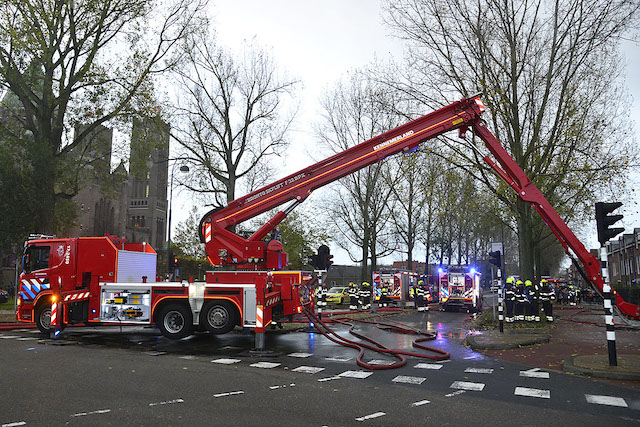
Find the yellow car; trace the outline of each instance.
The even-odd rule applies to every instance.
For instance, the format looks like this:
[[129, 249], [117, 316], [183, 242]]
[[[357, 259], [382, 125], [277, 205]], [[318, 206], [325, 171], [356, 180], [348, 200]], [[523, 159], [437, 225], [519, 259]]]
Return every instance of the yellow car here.
[[349, 303], [350, 299], [348, 292], [349, 287], [332, 287], [328, 292], [326, 296], [326, 302], [331, 303], [344, 304]]

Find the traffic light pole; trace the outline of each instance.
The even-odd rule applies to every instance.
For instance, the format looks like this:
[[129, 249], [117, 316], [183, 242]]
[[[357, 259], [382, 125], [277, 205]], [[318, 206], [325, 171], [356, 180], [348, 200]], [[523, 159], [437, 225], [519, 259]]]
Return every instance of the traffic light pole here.
[[504, 290], [502, 286], [501, 271], [500, 267], [497, 269], [498, 283], [498, 309], [499, 329], [500, 333], [504, 333], [504, 319], [503, 310]]
[[606, 334], [608, 347], [609, 365], [612, 366], [617, 366], [617, 360], [615, 336], [615, 328], [613, 318], [613, 307], [611, 299], [611, 287], [609, 281], [607, 261], [607, 252], [605, 246], [600, 246], [600, 256], [603, 281], [603, 288], [604, 308], [605, 314]]

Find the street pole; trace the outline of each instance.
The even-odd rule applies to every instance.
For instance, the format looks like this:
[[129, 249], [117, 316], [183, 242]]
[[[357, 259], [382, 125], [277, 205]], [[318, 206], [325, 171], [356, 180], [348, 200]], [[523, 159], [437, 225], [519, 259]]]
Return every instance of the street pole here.
[[609, 365], [612, 366], [617, 366], [617, 360], [615, 336], [615, 328], [613, 318], [613, 307], [611, 299], [611, 289], [609, 281], [607, 263], [608, 261], [606, 247], [601, 244], [600, 251], [600, 256], [603, 281], [603, 288], [604, 308], [605, 314], [606, 334], [608, 347]]
[[[172, 275], [176, 271], [172, 271], [173, 261], [171, 246], [171, 232], [172, 210], [172, 203], [173, 183], [174, 177], [175, 167], [177, 163], [174, 162], [171, 173], [170, 188], [169, 206], [168, 219], [168, 226], [167, 239], [168, 243], [167, 252], [167, 274]], [[189, 172], [189, 167], [185, 165], [180, 166], [180, 171], [184, 173]]]
[[503, 306], [504, 290], [502, 287], [501, 273], [501, 269], [499, 268], [497, 269], [498, 283], [498, 307], [499, 329], [500, 333], [504, 333], [504, 323]]

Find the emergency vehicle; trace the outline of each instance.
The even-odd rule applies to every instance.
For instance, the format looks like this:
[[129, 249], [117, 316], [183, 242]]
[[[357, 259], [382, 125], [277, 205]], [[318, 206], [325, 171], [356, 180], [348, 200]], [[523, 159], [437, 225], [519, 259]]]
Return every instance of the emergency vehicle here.
[[412, 286], [417, 285], [419, 278], [417, 274], [409, 271], [399, 270], [392, 270], [390, 271], [385, 271], [373, 272], [372, 275], [374, 301], [378, 301], [380, 299], [381, 289], [386, 286], [388, 290], [388, 295], [392, 300], [401, 301], [409, 301], [409, 290]]
[[[155, 254], [151, 247], [144, 244], [131, 244], [113, 237], [66, 239], [35, 239], [26, 243], [24, 264], [26, 268], [19, 280], [17, 319], [26, 322], [35, 321], [41, 330], [60, 329], [67, 323], [154, 324], [169, 338], [180, 338], [203, 328], [215, 333], [224, 333], [237, 324], [255, 328], [257, 349], [263, 348], [265, 327], [272, 321], [291, 316], [313, 306], [313, 289], [318, 281], [311, 273], [299, 271], [279, 271], [287, 266], [288, 257], [280, 241], [267, 238], [283, 219], [308, 197], [312, 191], [395, 154], [412, 152], [422, 143], [456, 129], [463, 139], [469, 129], [483, 142], [495, 161], [487, 155], [483, 161], [512, 188], [521, 200], [530, 204], [543, 218], [570, 257], [577, 257], [585, 269], [585, 275], [602, 292], [603, 282], [599, 262], [576, 237], [541, 193], [486, 127], [481, 117], [485, 109], [478, 94], [460, 100], [345, 150], [209, 212], [201, 219], [198, 230], [209, 261], [213, 266], [235, 271], [207, 271], [205, 283], [148, 282], [144, 279], [155, 276]], [[236, 234], [237, 225], [289, 202], [290, 206], [278, 212], [250, 237]], [[625, 302], [619, 296], [616, 303], [622, 313], [640, 319], [640, 307]], [[476, 304], [479, 296], [474, 292]]]
[[440, 267], [438, 271], [439, 275], [439, 300], [442, 309], [446, 311], [453, 310], [466, 310], [470, 312], [478, 312], [482, 310], [482, 289], [480, 285], [480, 274], [474, 267], [464, 266], [449, 266], [447, 267]]

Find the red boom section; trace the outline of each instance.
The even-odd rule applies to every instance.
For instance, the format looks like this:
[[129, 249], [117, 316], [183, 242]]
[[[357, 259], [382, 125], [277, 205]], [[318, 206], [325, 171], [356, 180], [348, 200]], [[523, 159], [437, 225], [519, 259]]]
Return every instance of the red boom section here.
[[[520, 167], [515, 162], [500, 143], [479, 119], [472, 124], [473, 131], [484, 141], [486, 146], [500, 165], [500, 167], [486, 155], [483, 160], [515, 191], [522, 200], [530, 203], [533, 209], [539, 213], [545, 222], [563, 246], [569, 256], [569, 247], [585, 268], [585, 272], [589, 280], [602, 292], [604, 284], [599, 261], [584, 246], [562, 219], [548, 201]], [[632, 318], [640, 319], [640, 306], [625, 302], [620, 296], [616, 295], [616, 302], [618, 307], [623, 314]]]
[[235, 225], [261, 214], [290, 201], [302, 202], [312, 191], [394, 154], [414, 150], [420, 143], [452, 130], [468, 126], [482, 115], [484, 107], [477, 96], [463, 99], [429, 114], [384, 133], [266, 186], [231, 202], [224, 208], [208, 212], [200, 223], [201, 240], [205, 243], [205, 248], [209, 261], [214, 265], [235, 265], [241, 268], [256, 268], [279, 269], [286, 265], [286, 256], [278, 242], [266, 243], [260, 240], [278, 225], [284, 218], [287, 212], [280, 212], [254, 235], [246, 239], [239, 236], [229, 229]]

